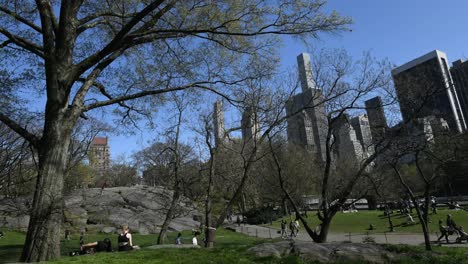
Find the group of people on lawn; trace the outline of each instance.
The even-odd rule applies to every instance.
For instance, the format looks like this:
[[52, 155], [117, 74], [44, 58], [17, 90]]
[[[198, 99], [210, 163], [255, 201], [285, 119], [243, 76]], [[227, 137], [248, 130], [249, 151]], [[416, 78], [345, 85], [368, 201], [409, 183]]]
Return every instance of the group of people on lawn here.
[[[104, 240], [84, 244], [84, 237], [83, 233], [80, 237], [80, 251], [75, 251], [70, 253], [71, 256], [79, 255], [90, 254], [97, 252], [112, 252], [112, 244], [110, 238], [105, 238]], [[118, 245], [118, 251], [127, 251], [137, 249], [139, 249], [139, 246], [133, 245], [132, 236], [129, 229], [129, 226], [125, 224], [126, 225], [122, 225], [122, 229], [117, 239]]]
[[[79, 255], [90, 254], [97, 252], [112, 252], [112, 244], [110, 238], [105, 238], [104, 240], [84, 244], [84, 237], [83, 233], [80, 237], [80, 251], [75, 251], [70, 253], [71, 256]], [[129, 229], [129, 226], [125, 224], [122, 226], [122, 230], [117, 239], [118, 245], [118, 251], [128, 251], [141, 248], [138, 246], [133, 244], [132, 236]], [[197, 246], [198, 244], [197, 236], [201, 234], [199, 230], [193, 230], [192, 243], [193, 245]], [[179, 232], [175, 240], [175, 244], [178, 245], [184, 244], [182, 242], [182, 234]]]

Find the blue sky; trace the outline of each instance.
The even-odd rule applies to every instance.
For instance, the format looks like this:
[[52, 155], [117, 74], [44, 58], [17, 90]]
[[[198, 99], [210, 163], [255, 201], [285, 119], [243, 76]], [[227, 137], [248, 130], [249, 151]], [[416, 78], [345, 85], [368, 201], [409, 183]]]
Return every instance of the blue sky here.
[[[468, 59], [468, 32], [466, 20], [468, 13], [468, 0], [330, 0], [326, 10], [336, 10], [342, 15], [351, 17], [355, 22], [351, 27], [352, 31], [339, 34], [323, 34], [320, 40], [313, 40], [312, 45], [317, 48], [327, 47], [332, 48], [345, 48], [353, 57], [359, 57], [364, 51], [370, 51], [376, 58], [387, 58], [398, 66], [435, 49], [441, 50], [447, 54], [450, 62], [463, 58]], [[128, 156], [145, 145], [154, 134], [144, 130], [143, 134], [138, 132], [133, 136], [110, 136], [111, 156], [114, 160], [119, 154]], [[307, 48], [297, 41], [286, 40], [284, 46], [281, 51], [282, 67], [293, 67], [296, 63], [296, 56], [302, 52], [307, 52]]]

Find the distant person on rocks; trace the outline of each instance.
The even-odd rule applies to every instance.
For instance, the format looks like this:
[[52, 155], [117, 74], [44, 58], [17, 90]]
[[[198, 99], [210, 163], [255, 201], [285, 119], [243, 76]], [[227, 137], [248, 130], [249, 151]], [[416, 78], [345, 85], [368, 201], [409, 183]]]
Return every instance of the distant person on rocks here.
[[176, 246], [177, 245], [181, 245], [182, 243], [182, 239], [181, 235], [182, 237], [181, 233], [178, 233], [177, 237], [175, 241]]
[[129, 228], [127, 224], [123, 224], [125, 225], [122, 225], [122, 231], [120, 235], [119, 233], [118, 240], [118, 251], [127, 251], [135, 249], [139, 249], [139, 247], [135, 245], [136, 246], [133, 245], [132, 236], [130, 232], [129, 233]]
[[101, 194], [102, 196], [103, 191], [107, 186], [107, 181], [106, 179], [102, 185], [101, 190], [100, 196]]
[[239, 227], [241, 223], [241, 220], [238, 214], [236, 221], [238, 225]]
[[1, 230], [0, 233], [0, 239], [3, 238], [4, 234]]

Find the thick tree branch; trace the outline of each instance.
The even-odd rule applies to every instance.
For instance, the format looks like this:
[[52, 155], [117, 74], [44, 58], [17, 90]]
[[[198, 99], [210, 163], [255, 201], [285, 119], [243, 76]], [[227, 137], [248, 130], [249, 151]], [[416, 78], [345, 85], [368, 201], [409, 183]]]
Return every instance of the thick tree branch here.
[[30, 41], [18, 36], [13, 34], [7, 30], [1, 27], [0, 28], [0, 33], [7, 37], [10, 42], [15, 44], [20, 47], [37, 55], [42, 58], [44, 58], [43, 49], [42, 47]]
[[154, 1], [146, 6], [146, 7], [135, 15], [117, 34], [103, 49], [85, 59], [79, 63], [76, 67], [76, 75], [79, 76], [84, 72], [103, 59], [117, 49], [124, 43], [127, 41], [126, 35], [139, 23], [149, 14], [160, 6], [164, 1], [162, 0], [157, 0], [159, 1]]
[[18, 134], [30, 143], [31, 143], [37, 150], [39, 146], [39, 138], [35, 135], [30, 132], [26, 129], [22, 127], [17, 123], [4, 114], [0, 112], [0, 121], [4, 123], [7, 126]]
[[40, 0], [36, 0], [36, 4], [40, 15], [42, 28], [43, 44], [44, 56], [47, 62], [47, 58], [52, 58], [55, 47], [55, 42], [54, 38], [55, 34], [54, 26], [55, 21], [50, 1]]
[[41, 28], [32, 22], [22, 17], [18, 14], [2, 6], [0, 6], [0, 11], [12, 17], [16, 20], [28, 26], [39, 33], [43, 34]]
[[88, 105], [83, 108], [83, 112], [85, 112], [97, 108], [110, 105], [117, 103], [139, 98], [146, 96], [162, 94], [175, 91], [180, 91], [192, 88], [196, 88], [209, 91], [217, 94], [225, 98], [232, 100], [225, 95], [205, 85], [217, 83], [215, 82], [197, 82], [199, 83], [194, 83], [182, 86], [166, 88], [162, 89], [154, 90], [143, 91], [138, 93], [128, 95], [124, 95], [116, 97], [110, 100], [98, 102]]

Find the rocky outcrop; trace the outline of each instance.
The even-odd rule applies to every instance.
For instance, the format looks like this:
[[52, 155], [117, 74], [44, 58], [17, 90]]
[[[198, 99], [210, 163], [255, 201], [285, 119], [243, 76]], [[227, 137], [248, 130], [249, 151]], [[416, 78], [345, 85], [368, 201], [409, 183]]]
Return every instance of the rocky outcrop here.
[[[91, 188], [75, 191], [65, 196], [64, 204], [64, 229], [79, 231], [86, 229], [92, 232], [114, 233], [120, 225], [128, 223], [133, 232], [138, 232], [142, 234], [157, 233], [164, 220], [173, 192], [161, 187], [134, 186], [132, 187], [123, 187], [107, 188], [102, 191], [98, 188]], [[26, 230], [29, 220], [28, 211], [31, 203], [29, 198], [22, 198], [13, 199], [0, 198], [0, 226], [16, 230]], [[177, 231], [191, 229], [198, 227], [200, 223], [194, 220], [194, 216], [198, 215], [196, 208], [190, 200], [183, 198], [178, 206], [176, 218], [172, 222], [168, 229]]]
[[261, 244], [249, 249], [248, 252], [259, 257], [271, 257], [271, 256], [279, 258], [291, 255], [296, 255], [308, 261], [323, 263], [327, 263], [339, 261], [345, 263], [348, 261], [371, 263], [387, 263], [398, 258], [395, 254], [376, 244], [346, 243], [320, 243], [300, 241], [283, 241], [275, 243], [269, 243]]

